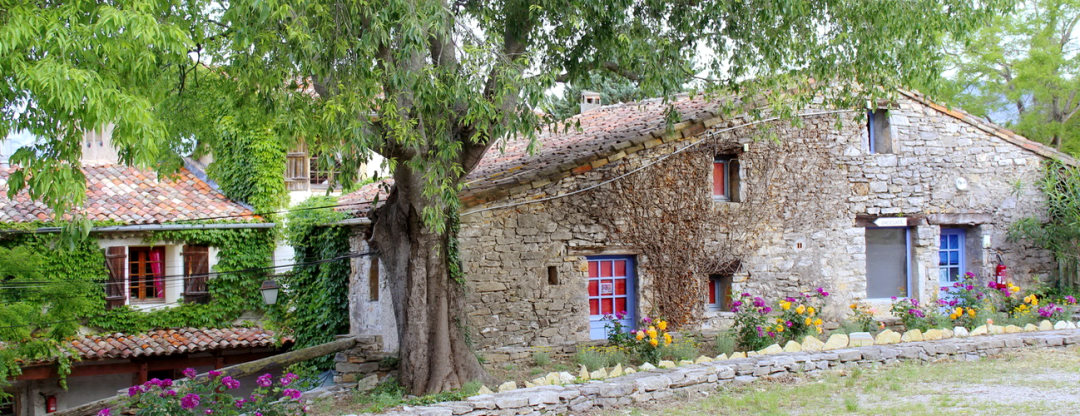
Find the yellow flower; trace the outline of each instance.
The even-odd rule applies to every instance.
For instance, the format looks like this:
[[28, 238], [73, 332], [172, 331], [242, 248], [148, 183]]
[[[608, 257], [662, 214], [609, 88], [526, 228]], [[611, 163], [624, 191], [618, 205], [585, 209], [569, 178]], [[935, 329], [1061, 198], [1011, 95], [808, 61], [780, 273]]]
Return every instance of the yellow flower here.
[[807, 327], [808, 326], [812, 325], [812, 318], [807, 317], [808, 318], [805, 318], [804, 323]]
[[656, 331], [656, 327], [654, 326], [650, 326], [649, 325], [648, 330], [654, 332]]
[[796, 313], [801, 315], [802, 314], [806, 311], [806, 306], [804, 305], [799, 305], [796, 309]]
[[666, 331], [666, 329], [668, 325], [666, 321], [664, 320], [660, 320], [657, 324], [658, 329], [661, 331]]
[[663, 335], [665, 345], [670, 345], [672, 342], [672, 337], [669, 333], [665, 333], [664, 336]]
[[812, 307], [808, 307], [807, 311], [810, 316], [814, 316], [815, 314], [815, 309]]
[[975, 317], [976, 313], [976, 312], [973, 308], [969, 308], [968, 307], [967, 312], [970, 317]]
[[652, 338], [656, 338], [657, 336], [657, 332], [655, 328], [651, 327], [646, 331], [646, 332], [649, 337]]
[[823, 332], [823, 331], [822, 327], [819, 326], [817, 327], [816, 328], [818, 334], [822, 334]]
[[641, 340], [643, 339], [645, 335], [644, 332], [639, 330], [639, 331], [636, 332], [636, 339], [640, 341]]
[[785, 301], [786, 300], [781, 300], [779, 303], [782, 309], [785, 310], [789, 310], [791, 307], [791, 302]]
[[958, 315], [955, 312], [951, 314], [950, 313], [949, 318], [950, 320], [954, 320], [958, 319]]
[[957, 307], [955, 310], [955, 315], [963, 315], [963, 308], [961, 307]]
[[1021, 290], [1019, 286], [1012, 285], [1011, 282], [1008, 287], [1010, 291], [1014, 293], [1019, 291]]
[[849, 305], [850, 309], [854, 310], [857, 309], [857, 304], [853, 303]]
[[823, 324], [823, 320], [819, 318], [815, 320], [814, 323], [815, 326], [820, 326]]
[[777, 325], [776, 330], [778, 332], [783, 332], [784, 330], [784, 326], [782, 325]]
[[658, 346], [659, 341], [655, 338], [650, 338], [649, 343], [650, 345], [654, 347]]

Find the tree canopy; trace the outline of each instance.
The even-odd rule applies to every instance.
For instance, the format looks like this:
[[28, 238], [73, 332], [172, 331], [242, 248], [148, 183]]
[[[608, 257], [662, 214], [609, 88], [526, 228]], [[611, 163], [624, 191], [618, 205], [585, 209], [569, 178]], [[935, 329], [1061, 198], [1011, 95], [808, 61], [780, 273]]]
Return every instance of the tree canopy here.
[[942, 93], [953, 103], [975, 114], [1014, 129], [1025, 136], [1073, 154], [1080, 154], [1080, 131], [1076, 115], [1080, 108], [1080, 57], [1076, 52], [1080, 44], [1076, 27], [1080, 19], [1080, 0], [1030, 0], [1021, 3], [1015, 12], [994, 16], [990, 22], [975, 33], [969, 43], [959, 42], [952, 46], [951, 63], [955, 66]]
[[[375, 151], [387, 158], [395, 180], [390, 199], [373, 213], [372, 242], [390, 275], [401, 344], [402, 381], [413, 393], [455, 388], [483, 373], [466, 342], [461, 289], [447, 271], [455, 256], [448, 251], [463, 178], [493, 144], [503, 140], [529, 140], [546, 122], [536, 114], [545, 92], [557, 82], [579, 83], [598, 73], [632, 82], [644, 96], [669, 96], [684, 89], [689, 78], [697, 89], [747, 98], [725, 101], [733, 110], [766, 110], [789, 115], [818, 95], [837, 106], [860, 107], [904, 84], [934, 85], [939, 79], [941, 46], [946, 34], [961, 35], [1008, 6], [1009, 0], [888, 0], [704, 1], [628, 0], [387, 0], [378, 2], [329, 0], [134, 0], [126, 2], [0, 0], [0, 106], [3, 110], [0, 135], [25, 128], [46, 141], [13, 155], [9, 193], [28, 188], [32, 196], [60, 210], [77, 205], [83, 184], [77, 166], [82, 131], [115, 123], [114, 139], [125, 162], [167, 170], [178, 165], [176, 154], [192, 146], [191, 138], [219, 123], [242, 126], [236, 132], [264, 131], [287, 140], [304, 139], [313, 153], [336, 155], [345, 183], [355, 179], [356, 168]], [[763, 104], [748, 98], [765, 96]]]

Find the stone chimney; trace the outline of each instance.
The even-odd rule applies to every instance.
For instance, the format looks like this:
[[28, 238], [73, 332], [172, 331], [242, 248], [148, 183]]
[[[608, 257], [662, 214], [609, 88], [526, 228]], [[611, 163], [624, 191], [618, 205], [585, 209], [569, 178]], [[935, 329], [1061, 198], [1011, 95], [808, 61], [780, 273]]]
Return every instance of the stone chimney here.
[[581, 93], [580, 109], [580, 113], [585, 113], [601, 106], [601, 97], [600, 93], [592, 91], [584, 90]]

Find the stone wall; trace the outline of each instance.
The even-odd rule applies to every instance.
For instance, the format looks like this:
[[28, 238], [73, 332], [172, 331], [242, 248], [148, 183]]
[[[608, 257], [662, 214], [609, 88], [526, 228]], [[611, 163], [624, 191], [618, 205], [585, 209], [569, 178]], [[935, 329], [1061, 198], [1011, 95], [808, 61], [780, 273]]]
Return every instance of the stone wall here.
[[373, 387], [395, 369], [392, 363], [397, 354], [384, 352], [383, 341], [380, 336], [363, 335], [356, 337], [357, 345], [351, 349], [335, 354], [334, 383], [339, 384], [351, 384], [358, 383], [358, 389], [362, 391]]
[[574, 414], [593, 410], [617, 408], [643, 403], [651, 403], [713, 391], [727, 384], [752, 382], [760, 377], [799, 373], [813, 375], [829, 369], [873, 366], [903, 361], [975, 360], [987, 356], [1031, 347], [1048, 348], [1062, 348], [1080, 344], [1080, 330], [1061, 330], [1049, 332], [1032, 332], [862, 347], [819, 352], [784, 353], [688, 365], [672, 369], [641, 372], [602, 381], [560, 386], [542, 386], [474, 396], [462, 401], [439, 403], [431, 406], [409, 407], [387, 415], [511, 415]]
[[[914, 267], [911, 274], [912, 296], [931, 301], [937, 294], [937, 245], [940, 226], [968, 226], [978, 245], [968, 269], [986, 277], [1000, 255], [1020, 284], [1045, 278], [1051, 269], [1050, 253], [1005, 238], [1009, 225], [1018, 218], [1043, 213], [1043, 197], [1035, 187], [1043, 157], [912, 99], [902, 98], [890, 112], [894, 154], [873, 154], [868, 151], [866, 125], [852, 112], [804, 117], [799, 127], [780, 122], [742, 129], [743, 118], [711, 123], [706, 129], [684, 139], [657, 139], [623, 149], [575, 175], [525, 190], [490, 205], [529, 201], [575, 192], [623, 174], [704, 138], [702, 143], [624, 179], [567, 197], [462, 215], [461, 250], [469, 287], [469, 330], [476, 347], [484, 351], [507, 347], [569, 345], [588, 341], [587, 255], [625, 254], [635, 256], [639, 285], [637, 316], [657, 312], [657, 299], [684, 295], [696, 300], [695, 328], [723, 327], [726, 313], [704, 311], [708, 266], [736, 260], [741, 264], [734, 277], [734, 292], [751, 292], [775, 298], [822, 286], [834, 293], [828, 313], [839, 318], [851, 299], [866, 299], [865, 224], [858, 224], [858, 216], [906, 216], [911, 224]], [[711, 162], [716, 154], [737, 154], [741, 167], [740, 202], [714, 201], [711, 197]], [[688, 258], [692, 263], [676, 290], [662, 288], [656, 277], [680, 268], [670, 266]], [[557, 274], [556, 282], [549, 282], [549, 267]]]

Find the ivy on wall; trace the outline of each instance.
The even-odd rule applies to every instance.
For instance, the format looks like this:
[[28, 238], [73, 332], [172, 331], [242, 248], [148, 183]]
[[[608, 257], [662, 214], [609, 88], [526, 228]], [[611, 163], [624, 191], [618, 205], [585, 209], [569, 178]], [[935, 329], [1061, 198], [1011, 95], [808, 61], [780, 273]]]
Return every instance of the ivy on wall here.
[[265, 310], [259, 287], [270, 271], [266, 268], [271, 265], [275, 243], [275, 233], [270, 229], [208, 229], [153, 232], [144, 239], [148, 242], [163, 242], [212, 246], [218, 249], [217, 262], [211, 271], [225, 271], [261, 269], [242, 273], [225, 273], [213, 275], [209, 280], [210, 302], [206, 304], [182, 304], [176, 307], [146, 312], [136, 311], [129, 307], [114, 308], [89, 320], [89, 326], [109, 332], [136, 332], [159, 328], [186, 327], [220, 327], [231, 326], [244, 312]]
[[285, 184], [286, 149], [278, 136], [271, 132], [270, 128], [258, 128], [238, 123], [231, 117], [222, 117], [217, 132], [221, 137], [211, 143], [214, 160], [208, 168], [208, 175], [216, 181], [225, 195], [232, 199], [244, 202], [254, 207], [257, 212], [269, 212], [278, 209], [288, 201], [288, 191]]
[[[321, 344], [332, 341], [336, 335], [349, 332], [348, 293], [351, 262], [347, 259], [310, 264], [305, 263], [342, 256], [350, 252], [349, 237], [350, 227], [327, 225], [345, 219], [345, 214], [333, 210], [304, 208], [336, 204], [336, 198], [323, 196], [308, 199], [289, 214], [285, 233], [287, 241], [293, 246], [296, 266], [291, 274], [282, 280], [288, 290], [282, 291], [280, 305], [273, 316], [284, 326], [292, 329], [296, 348]], [[329, 356], [310, 362], [320, 369], [328, 368], [333, 362]]]

